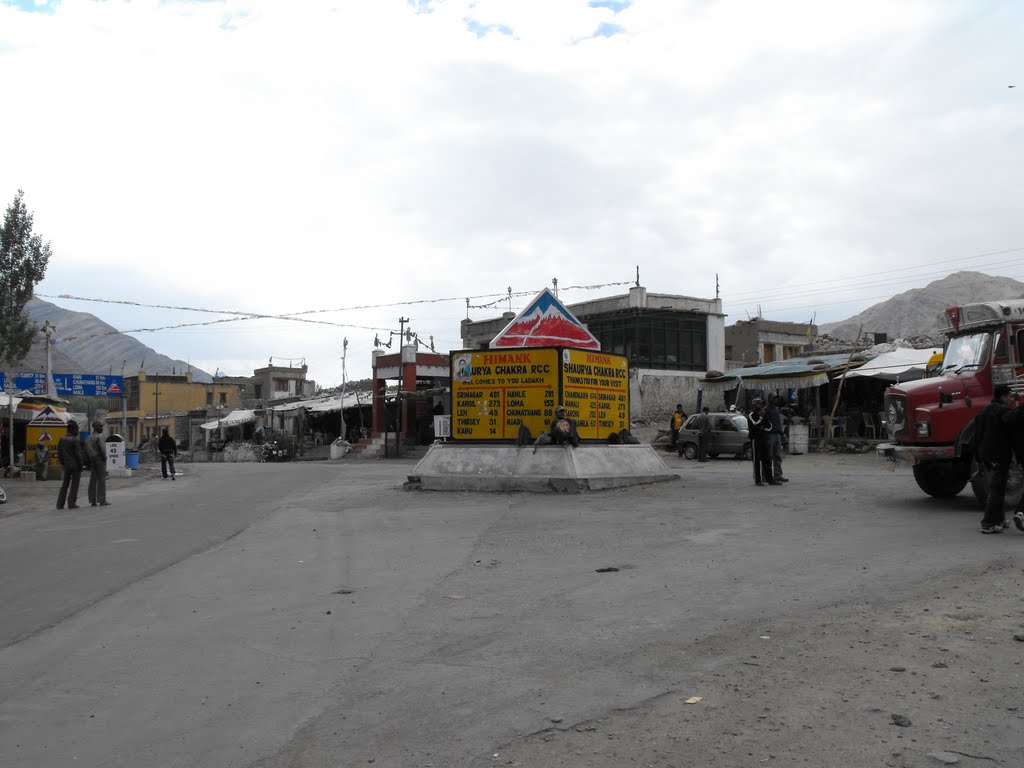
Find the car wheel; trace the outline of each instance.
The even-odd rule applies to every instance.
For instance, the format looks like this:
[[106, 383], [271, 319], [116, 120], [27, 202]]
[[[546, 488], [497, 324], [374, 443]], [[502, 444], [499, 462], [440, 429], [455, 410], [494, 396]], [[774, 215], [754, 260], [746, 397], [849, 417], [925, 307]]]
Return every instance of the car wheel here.
[[752, 459], [752, 447], [750, 443], [744, 445], [743, 449], [739, 456], [742, 460], [749, 461]]
[[696, 444], [691, 442], [686, 442], [683, 446], [679, 454], [689, 460], [693, 460], [697, 458], [698, 448]]

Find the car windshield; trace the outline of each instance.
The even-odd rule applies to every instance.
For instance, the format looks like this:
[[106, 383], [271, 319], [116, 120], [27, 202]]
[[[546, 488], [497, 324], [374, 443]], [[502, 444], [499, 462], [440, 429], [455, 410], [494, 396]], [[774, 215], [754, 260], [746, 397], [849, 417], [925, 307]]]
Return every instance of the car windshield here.
[[981, 367], [987, 359], [991, 338], [988, 332], [957, 337], [950, 339], [944, 355], [942, 372], [957, 371], [969, 367]]
[[738, 430], [748, 430], [748, 425], [747, 420], [745, 416], [738, 414], [734, 414], [730, 416], [732, 420], [735, 424]]

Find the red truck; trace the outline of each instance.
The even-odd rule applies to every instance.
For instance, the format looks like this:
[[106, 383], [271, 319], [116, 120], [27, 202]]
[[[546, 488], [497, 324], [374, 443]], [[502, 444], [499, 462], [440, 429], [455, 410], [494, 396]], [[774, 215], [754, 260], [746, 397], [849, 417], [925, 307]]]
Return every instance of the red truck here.
[[[936, 376], [889, 387], [884, 395], [884, 412], [892, 443], [879, 445], [879, 453], [900, 462], [912, 463], [915, 480], [924, 492], [935, 497], [954, 497], [970, 482], [977, 499], [983, 503], [987, 496], [985, 473], [977, 471], [977, 462], [970, 452], [974, 418], [991, 400], [994, 384], [1007, 383], [1015, 393], [1024, 390], [1024, 300], [1005, 300], [949, 307], [940, 316], [940, 327], [946, 337], [941, 371]], [[1020, 497], [1024, 483], [1020, 471], [1014, 468], [1007, 489], [1007, 504], [1013, 504]]]

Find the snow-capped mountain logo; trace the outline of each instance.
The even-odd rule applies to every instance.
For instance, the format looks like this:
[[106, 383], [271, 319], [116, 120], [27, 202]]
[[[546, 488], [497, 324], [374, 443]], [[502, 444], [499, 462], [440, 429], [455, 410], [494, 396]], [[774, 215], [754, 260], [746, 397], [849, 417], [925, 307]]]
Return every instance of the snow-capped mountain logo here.
[[539, 347], [562, 346], [586, 349], [601, 350], [600, 342], [583, 325], [548, 289], [543, 289], [490, 343], [490, 348], [515, 347]]

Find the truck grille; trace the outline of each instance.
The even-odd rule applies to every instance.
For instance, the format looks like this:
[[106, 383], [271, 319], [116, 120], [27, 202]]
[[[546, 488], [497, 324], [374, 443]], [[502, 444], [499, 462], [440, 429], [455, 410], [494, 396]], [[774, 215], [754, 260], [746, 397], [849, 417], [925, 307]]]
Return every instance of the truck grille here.
[[895, 394], [886, 394], [884, 398], [884, 412], [890, 434], [894, 437], [910, 434], [910, 426], [907, 411], [905, 395]]

